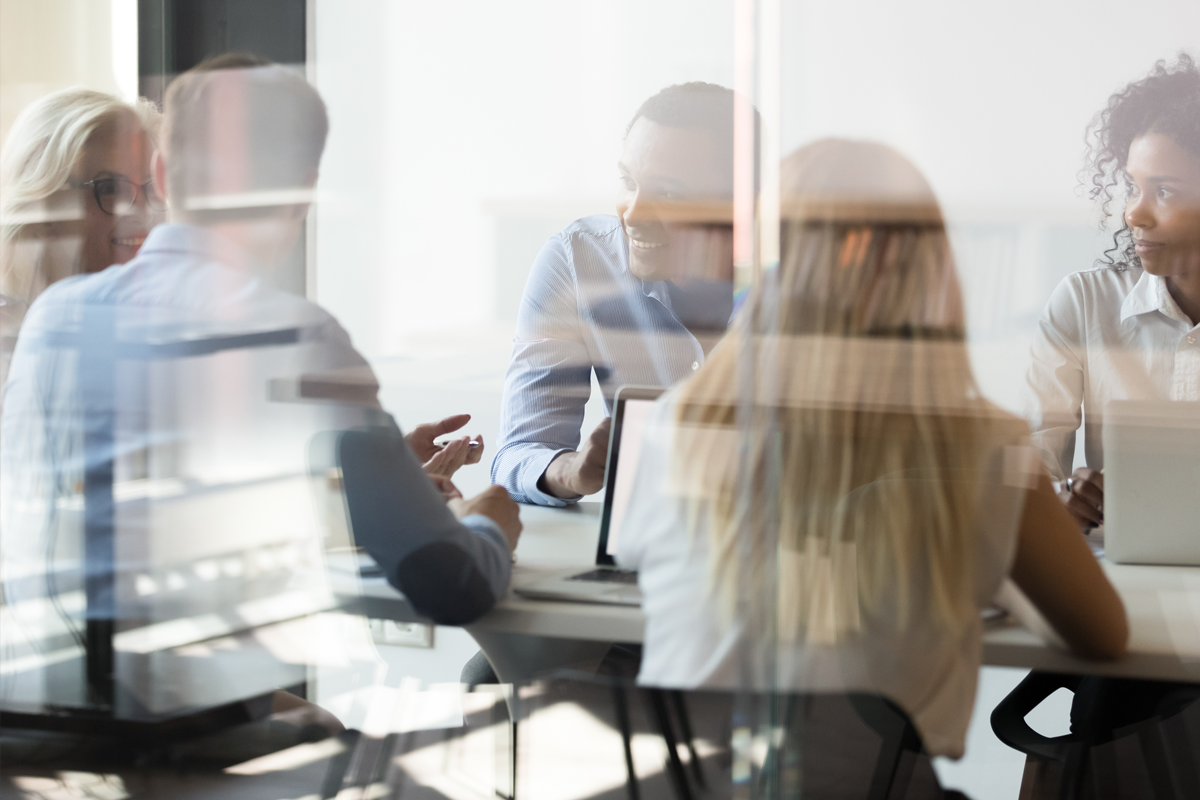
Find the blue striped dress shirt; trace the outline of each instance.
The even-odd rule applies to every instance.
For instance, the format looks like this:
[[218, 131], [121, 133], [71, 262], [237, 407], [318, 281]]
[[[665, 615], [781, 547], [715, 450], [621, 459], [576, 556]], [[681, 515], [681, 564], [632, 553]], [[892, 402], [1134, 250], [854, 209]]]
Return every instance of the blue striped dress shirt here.
[[[0, 570], [8, 600], [48, 600], [57, 592], [45, 569], [50, 537], [72, 535], [65, 559], [80, 558], [84, 531], [79, 521], [59, 524], [60, 508], [73, 508], [101, 468], [107, 469], [97, 505], [89, 496], [83, 514], [106, 525], [100, 534], [122, 544], [98, 564], [87, 551], [89, 574], [121, 575], [122, 582], [163, 567], [160, 554], [250, 551], [265, 541], [308, 544], [326, 535], [304, 482], [282, 480], [308, 473], [311, 442], [319, 433], [379, 426], [395, 435], [386, 456], [388, 501], [381, 531], [353, 533], [415, 607], [447, 625], [475, 620], [507, 592], [511, 571], [510, 547], [497, 523], [477, 513], [457, 521], [377, 401], [375, 378], [343, 328], [325, 310], [300, 297], [271, 288], [254, 275], [263, 271], [239, 245], [205, 228], [170, 223], [154, 228], [133, 261], [60, 281], [45, 291], [29, 309], [13, 357], [0, 424], [4, 443], [0, 473]], [[303, 402], [273, 396], [272, 384], [346, 375], [366, 380], [355, 384], [366, 396], [352, 402]], [[161, 620], [184, 601], [159, 606], [159, 594], [117, 596], [115, 578], [99, 598], [89, 596], [89, 614], [102, 605], [109, 617]], [[113, 487], [156, 471], [181, 482], [180, 494], [138, 496], [113, 504]], [[245, 587], [198, 594], [224, 614]], [[220, 516], [222, 489], [248, 492], [235, 512]], [[289, 567], [298, 581], [311, 580], [321, 590], [320, 571]], [[185, 497], [205, 513], [162, 512]], [[451, 573], [461, 585], [429, 579]], [[0, 700], [15, 697], [0, 685]], [[13, 575], [34, 576], [17, 585]], [[247, 572], [245, 586], [258, 579]]]
[[505, 487], [516, 501], [561, 507], [578, 498], [563, 500], [538, 489], [538, 480], [557, 454], [577, 450], [593, 370], [603, 391], [606, 413], [611, 413], [613, 397], [619, 386], [630, 384], [669, 386], [694, 373], [704, 362], [704, 349], [675, 313], [670, 285], [664, 281], [650, 282], [639, 279], [629, 269], [627, 243], [618, 217], [598, 214], [578, 220], [547, 241], [532, 266], [519, 311], [512, 358], [506, 375], [497, 452], [492, 465], [492, 481]]

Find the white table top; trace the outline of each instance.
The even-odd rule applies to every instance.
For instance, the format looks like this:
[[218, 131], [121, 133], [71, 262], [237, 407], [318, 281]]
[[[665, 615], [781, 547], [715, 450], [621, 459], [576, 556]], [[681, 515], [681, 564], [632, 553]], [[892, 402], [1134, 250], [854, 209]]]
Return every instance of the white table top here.
[[[1169, 680], [1200, 681], [1200, 568], [1120, 565], [1101, 562], [1124, 601], [1131, 629], [1128, 655], [1114, 663], [1085, 661], [1049, 644], [1014, 621], [988, 629], [984, 636], [984, 664], [1064, 672]], [[511, 593], [471, 628], [510, 633], [583, 640], [642, 642], [645, 618], [639, 608], [523, 599]], [[577, 567], [586, 568], [594, 564], [599, 522], [599, 504], [586, 502], [563, 510], [523, 505], [520, 516], [525, 527], [517, 551], [516, 571], [546, 568]], [[395, 603], [403, 598], [381, 579], [361, 581], [365, 614], [415, 619]]]
[[1118, 662], [1100, 663], [1081, 659], [1047, 643], [1015, 622], [987, 632], [984, 638], [984, 664], [1025, 667], [1047, 671], [1200, 682], [1200, 567], [1120, 565], [1101, 560], [1105, 571], [1123, 600], [1130, 626], [1128, 653]]

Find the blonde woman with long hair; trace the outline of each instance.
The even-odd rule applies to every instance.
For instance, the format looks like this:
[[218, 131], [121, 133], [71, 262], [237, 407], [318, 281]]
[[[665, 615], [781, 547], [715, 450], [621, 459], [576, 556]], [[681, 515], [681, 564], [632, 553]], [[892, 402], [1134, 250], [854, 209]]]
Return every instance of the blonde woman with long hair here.
[[1128, 631], [1123, 606], [1040, 469], [1024, 423], [986, 402], [974, 383], [965, 342], [963, 307], [950, 246], [935, 197], [920, 173], [893, 149], [871, 143], [826, 139], [801, 149], [783, 162], [782, 262], [752, 292], [734, 327], [694, 377], [662, 398], [647, 428], [637, 481], [617, 554], [620, 565], [639, 569], [648, 626], [639, 682], [661, 686], [793, 691], [872, 691], [888, 696], [911, 715], [931, 755], [961, 756], [981, 659], [982, 613], [1010, 576], [1068, 646], [1085, 657], [1116, 658], [1124, 651]]
[[4, 356], [0, 356], [0, 381], [24, 311], [47, 286], [66, 277], [98, 271], [134, 256], [163, 206], [151, 182], [150, 161], [159, 124], [159, 112], [144, 98], [132, 104], [102, 92], [73, 88], [46, 95], [25, 108], [16, 118], [0, 153], [0, 294]]

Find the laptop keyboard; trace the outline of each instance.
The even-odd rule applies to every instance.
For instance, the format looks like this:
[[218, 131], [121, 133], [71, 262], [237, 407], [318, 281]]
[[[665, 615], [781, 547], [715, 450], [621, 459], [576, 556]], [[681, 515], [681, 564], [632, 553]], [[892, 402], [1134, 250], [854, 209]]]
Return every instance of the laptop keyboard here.
[[610, 569], [596, 569], [591, 571], [571, 576], [569, 580], [600, 582], [637, 585], [637, 571]]

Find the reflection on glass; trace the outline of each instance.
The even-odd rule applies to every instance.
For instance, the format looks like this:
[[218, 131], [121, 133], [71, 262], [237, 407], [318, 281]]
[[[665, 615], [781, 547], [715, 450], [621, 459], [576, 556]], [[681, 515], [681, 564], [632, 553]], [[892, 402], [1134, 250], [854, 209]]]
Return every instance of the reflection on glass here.
[[[0, 383], [5, 384], [0, 422], [0, 781], [31, 795], [238, 794], [486, 797], [887, 795], [940, 797], [946, 785], [979, 797], [1016, 795], [1024, 752], [981, 770], [993, 735], [1019, 743], [1030, 698], [1068, 687], [1077, 701], [1038, 711], [1105, 741], [1088, 761], [1149, 779], [1139, 758], [1118, 765], [1132, 738], [1161, 741], [1187, 795], [1200, 642], [1196, 600], [1199, 296], [1200, 72], [1173, 37], [1200, 26], [1200, 6], [1175, 1], [1139, 8], [1139, 26], [1112, 26], [1111, 14], [1070, 14], [1069, 32], [1027, 0], [997, 10], [936, 1], [938, 25], [895, 4], [717, 0], [628, 4], [404, 4], [381, 0], [257, 0], [252, 3], [7, 0], [0, 4]], [[1114, 94], [1091, 124], [1083, 192], [1076, 184], [1081, 129], [1113, 87], [1145, 73], [1149, 53], [1169, 57]], [[83, 750], [47, 748], [61, 729], [103, 729]], [[110, 743], [145, 754], [149, 739], [171, 770], [111, 756]], [[1054, 665], [1020, 682], [994, 664]], [[537, 586], [591, 585], [568, 603]], [[1086, 217], [1092, 199], [1111, 224], [1107, 234]]]
[[[333, 322], [312, 304], [264, 287], [255, 272], [268, 269], [302, 228], [304, 207], [244, 213], [235, 198], [262, 189], [310, 184], [324, 137], [319, 98], [304, 108], [295, 98], [316, 95], [284, 71], [257, 82], [210, 71], [179, 78], [169, 98], [160, 175], [147, 181], [144, 170], [93, 158], [86, 146], [80, 160], [89, 172], [74, 191], [83, 222], [82, 264], [91, 270], [139, 257], [82, 281], [51, 285], [31, 307], [15, 350], [4, 410], [3, 530], [6, 601], [21, 652], [5, 677], [5, 704], [23, 711], [51, 707], [94, 707], [124, 718], [150, 718], [252, 698], [304, 680], [308, 654], [285, 641], [301, 635], [286, 628], [331, 604], [307, 482], [306, 445], [312, 432], [362, 423], [363, 411], [344, 405], [276, 401], [271, 386], [337, 367], [364, 366]], [[146, 240], [144, 215], [136, 236], [121, 227], [156, 203], [155, 180], [167, 187], [175, 213]], [[220, 192], [233, 199], [218, 222], [186, 211], [190, 198]], [[93, 94], [60, 96], [81, 116]], [[303, 121], [281, 114], [281, 105], [310, 112]], [[114, 204], [126, 182], [131, 206]], [[47, 121], [59, 135], [72, 128]], [[118, 147], [98, 151], [111, 161]]]
[[[422, 621], [464, 625], [487, 611], [505, 593], [520, 525], [515, 504], [498, 487], [466, 500], [450, 480], [457, 469], [479, 458], [483, 446], [465, 436], [443, 445], [435, 441], [467, 424], [469, 415], [453, 415], [404, 435], [379, 407], [376, 377], [339, 324], [321, 307], [271, 286], [269, 278], [302, 236], [328, 128], [325, 106], [317, 92], [291, 69], [248, 55], [224, 55], [204, 62], [170, 84], [154, 181], [125, 184], [114, 176], [88, 182], [96, 213], [118, 220], [120, 191], [138, 207], [158, 204], [154, 186], [163, 186], [170, 210], [129, 263], [47, 288], [30, 308], [19, 335], [3, 413], [3, 562], [5, 583], [4, 704], [9, 711], [90, 714], [102, 720], [165, 721], [203, 713], [226, 724], [271, 717], [291, 721], [292, 738], [335, 733], [347, 724], [392, 730], [377, 704], [397, 692], [394, 684], [362, 618], [332, 613], [359, 600], [361, 562], [374, 558], [377, 573], [405, 594], [409, 614], [424, 614]], [[329, 708], [320, 708], [284, 690], [316, 684]]]

